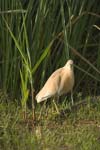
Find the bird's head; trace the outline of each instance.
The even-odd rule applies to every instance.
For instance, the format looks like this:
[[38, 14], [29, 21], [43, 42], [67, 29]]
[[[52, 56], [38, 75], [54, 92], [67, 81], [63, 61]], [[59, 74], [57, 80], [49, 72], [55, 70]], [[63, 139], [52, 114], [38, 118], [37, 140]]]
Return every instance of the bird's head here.
[[73, 69], [73, 63], [74, 65], [73, 60], [69, 59], [71, 60], [68, 60], [66, 64], [65, 65], [65, 66], [70, 68]]

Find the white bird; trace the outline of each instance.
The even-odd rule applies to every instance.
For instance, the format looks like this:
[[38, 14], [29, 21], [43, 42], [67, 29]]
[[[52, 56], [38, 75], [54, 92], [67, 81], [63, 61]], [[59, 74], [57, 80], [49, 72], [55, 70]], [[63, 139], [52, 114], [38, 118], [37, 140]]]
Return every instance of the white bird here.
[[72, 105], [73, 103], [73, 97], [72, 93], [74, 84], [74, 77], [73, 64], [73, 60], [68, 60], [64, 67], [57, 69], [55, 72], [54, 71], [46, 82], [42, 89], [39, 92], [36, 96], [37, 103], [39, 103], [43, 101], [49, 99], [47, 98], [55, 97], [60, 98], [58, 97], [64, 94], [68, 94], [66, 93], [71, 92]]

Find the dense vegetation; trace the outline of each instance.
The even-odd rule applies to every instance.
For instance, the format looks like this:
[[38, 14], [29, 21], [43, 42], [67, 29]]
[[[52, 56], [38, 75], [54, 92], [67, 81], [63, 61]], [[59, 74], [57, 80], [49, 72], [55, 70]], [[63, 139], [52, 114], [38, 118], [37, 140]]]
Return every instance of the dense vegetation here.
[[[98, 137], [100, 118], [99, 114], [100, 106], [100, 68], [100, 28], [99, 24], [100, 16], [99, 0], [91, 0], [93, 1], [81, 0], [41, 0], [0, 0], [0, 104], [0, 112], [1, 118], [0, 127], [2, 130], [0, 131], [1, 149], [15, 149], [10, 145], [12, 141], [16, 149], [26, 149], [22, 148], [24, 144], [28, 145], [27, 149], [32, 149], [31, 146], [37, 146], [36, 149], [48, 147], [47, 144], [53, 145], [53, 139], [56, 145], [58, 143], [59, 150], [62, 145], [68, 146], [69, 149], [73, 148], [80, 149], [80, 143], [83, 149], [91, 149], [93, 145], [94, 149], [98, 149], [100, 142], [100, 137]], [[70, 114], [69, 116], [62, 121], [63, 117], [61, 117], [55, 116], [52, 103], [48, 103], [45, 109], [43, 105], [43, 110], [41, 110], [42, 105], [41, 106], [36, 104], [36, 115], [42, 119], [39, 124], [43, 123], [43, 140], [39, 139], [36, 135], [33, 138], [33, 132], [30, 133], [29, 126], [26, 122], [23, 123], [21, 116], [23, 109], [26, 110], [26, 101], [28, 106], [27, 110], [28, 112], [28, 118], [31, 118], [32, 112], [30, 107], [34, 107], [34, 95], [38, 92], [52, 72], [58, 68], [64, 65], [69, 58], [74, 60], [75, 79], [76, 81], [74, 89], [74, 101], [77, 103], [84, 100], [83, 99], [87, 101], [92, 98], [97, 100], [95, 104], [87, 102], [85, 110], [80, 106], [78, 111], [79, 117], [75, 112]], [[60, 109], [65, 109], [70, 107], [70, 96], [66, 99], [65, 97], [61, 97], [62, 101], [58, 104]], [[49, 122], [57, 125], [54, 129], [58, 126], [53, 135], [51, 134], [51, 130], [45, 128], [48, 127]], [[89, 120], [89, 124], [85, 126], [82, 121], [83, 126], [80, 126], [80, 120]], [[91, 119], [93, 124], [91, 130], [89, 130], [91, 122]], [[62, 134], [61, 144], [59, 142], [60, 134]], [[44, 112], [43, 117], [39, 114], [42, 111]], [[87, 143], [86, 134], [90, 138]], [[23, 138], [22, 144], [18, 142]], [[70, 137], [65, 141], [66, 136]], [[73, 130], [70, 134], [68, 130]], [[57, 117], [58, 122], [56, 123], [56, 117]], [[64, 125], [68, 122], [68, 126]], [[15, 138], [15, 142], [11, 140]], [[44, 118], [47, 117], [47, 122]], [[25, 137], [28, 140], [24, 141]], [[73, 127], [78, 124], [76, 128]], [[77, 136], [76, 140], [73, 139]], [[24, 125], [25, 129], [22, 129]], [[57, 149], [54, 146], [53, 149]], [[46, 116], [45, 111], [48, 115]]]

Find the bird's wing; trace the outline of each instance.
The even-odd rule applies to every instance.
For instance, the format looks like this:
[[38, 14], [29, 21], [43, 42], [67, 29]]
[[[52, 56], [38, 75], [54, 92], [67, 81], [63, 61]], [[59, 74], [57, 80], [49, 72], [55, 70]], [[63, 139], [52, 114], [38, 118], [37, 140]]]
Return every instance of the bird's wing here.
[[62, 68], [61, 68], [57, 70], [49, 77], [49, 78], [43, 87], [37, 95], [36, 98], [38, 102], [40, 102], [49, 98], [59, 93], [58, 92], [58, 91], [60, 79], [60, 73], [62, 72]]

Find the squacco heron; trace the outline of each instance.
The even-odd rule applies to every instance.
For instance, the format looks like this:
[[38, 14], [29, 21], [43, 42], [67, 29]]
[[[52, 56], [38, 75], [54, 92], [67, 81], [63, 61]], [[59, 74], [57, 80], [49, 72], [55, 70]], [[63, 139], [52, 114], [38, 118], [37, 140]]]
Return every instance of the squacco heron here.
[[73, 62], [73, 60], [68, 60], [64, 67], [58, 69], [54, 72], [51, 75], [44, 85], [43, 87], [36, 96], [37, 103], [39, 103], [43, 101], [48, 99], [49, 98], [53, 97], [56, 98], [60, 98], [58, 97], [64, 94], [68, 94], [66, 93], [71, 92], [71, 97], [72, 103], [73, 105], [73, 94], [74, 78]]

